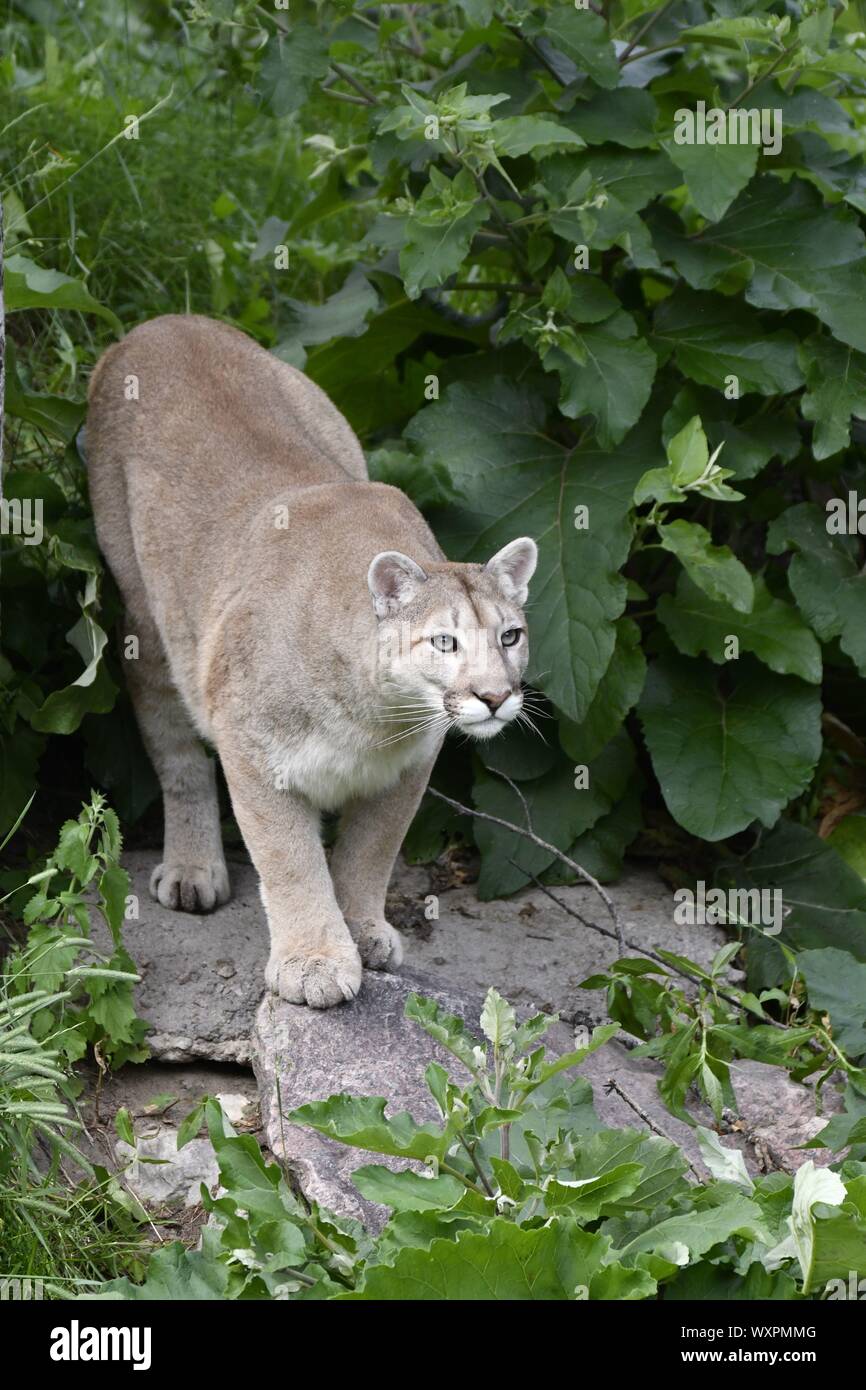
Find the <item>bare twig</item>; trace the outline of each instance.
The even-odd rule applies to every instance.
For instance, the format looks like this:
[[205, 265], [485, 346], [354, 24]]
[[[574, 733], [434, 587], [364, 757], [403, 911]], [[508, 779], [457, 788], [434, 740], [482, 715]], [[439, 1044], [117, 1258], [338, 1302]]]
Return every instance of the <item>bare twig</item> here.
[[626, 62], [634, 49], [643, 37], [672, 6], [675, 0], [668, 0], [644, 23], [631, 40], [619, 58], [620, 63]]
[[[648, 1128], [659, 1136], [671, 1143], [677, 1144], [647, 1113], [624, 1089], [615, 1078], [610, 1077], [605, 1086], [606, 1093], [615, 1092], [639, 1117]], [[703, 1180], [700, 1174], [691, 1161], [687, 1165], [699, 1182]]]
[[367, 105], [376, 106], [377, 102], [375, 94], [341, 64], [333, 61], [330, 66], [338, 76], [351, 85]]
[[535, 834], [532, 830], [522, 828], [499, 817], [466, 806], [432, 787], [428, 787], [427, 793], [448, 804], [460, 814], [487, 821], [498, 825], [530, 840], [548, 852], [578, 875], [581, 879], [592, 887], [604, 902], [613, 922], [615, 934], [621, 950], [626, 950], [618, 914], [615, 906], [610, 896], [597, 880], [586, 870], [556, 847]]
[[[534, 875], [530, 875], [537, 888], [552, 900], [562, 911], [580, 921], [582, 925], [606, 937], [616, 940], [622, 945], [615, 932], [587, 920], [568, 904], [558, 897]], [[623, 937], [624, 945], [645, 957], [652, 959], [677, 975], [699, 986], [705, 986], [707, 982], [666, 960], [659, 953]], [[714, 989], [715, 995], [738, 1009], [743, 1007], [740, 1001], [723, 990]], [[764, 1021], [775, 1028], [785, 1030], [787, 1025], [768, 1016]]]

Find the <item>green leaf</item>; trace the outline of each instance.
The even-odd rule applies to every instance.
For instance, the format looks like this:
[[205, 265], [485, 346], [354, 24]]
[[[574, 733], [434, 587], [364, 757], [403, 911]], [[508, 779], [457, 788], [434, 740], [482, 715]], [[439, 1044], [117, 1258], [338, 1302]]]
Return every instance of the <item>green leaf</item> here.
[[821, 649], [812, 632], [791, 605], [773, 597], [761, 576], [754, 579], [754, 601], [751, 613], [743, 614], [729, 604], [711, 599], [685, 574], [680, 574], [675, 597], [661, 594], [657, 608], [658, 618], [683, 656], [695, 657], [704, 651], [717, 665], [729, 660], [728, 640], [736, 637], [740, 650], [752, 652], [771, 669], [781, 674], [795, 675], [812, 684], [820, 683], [822, 676]]
[[713, 294], [698, 294], [682, 288], [657, 307], [654, 320], [653, 343], [673, 350], [677, 365], [684, 374], [699, 383], [723, 391], [727, 385], [726, 377], [736, 376], [740, 393], [755, 391], [767, 396], [795, 391], [804, 379], [797, 360], [797, 338], [787, 330], [764, 331], [759, 315], [737, 300]]
[[802, 397], [800, 408], [805, 419], [815, 422], [812, 445], [813, 456], [819, 460], [832, 456], [849, 445], [851, 416], [866, 420], [866, 356], [823, 335], [814, 335], [803, 343], [800, 358], [804, 369], [807, 388]]
[[693, 289], [712, 289], [732, 271], [747, 275], [746, 299], [756, 307], [777, 310], [804, 309], [813, 312], [842, 342], [866, 351], [866, 321], [859, 308], [866, 293], [866, 238], [854, 218], [838, 207], [827, 209], [816, 190], [795, 178], [786, 186], [770, 175], [756, 178], [721, 221], [687, 239], [674, 230], [668, 217], [658, 217], [655, 224], [655, 244], [663, 258], [671, 260]]
[[432, 999], [410, 992], [404, 1007], [405, 1017], [419, 1024], [431, 1037], [455, 1056], [472, 1072], [478, 1071], [479, 1060], [475, 1053], [479, 1044], [462, 1019], [450, 1013]]
[[439, 185], [428, 184], [415, 206], [409, 221], [399, 259], [406, 292], [411, 300], [417, 299], [423, 289], [438, 286], [459, 269], [469, 250], [475, 233], [488, 217], [489, 209], [485, 201], [479, 197], [473, 181], [467, 170], [462, 170], [451, 183], [444, 177]]
[[679, 42], [700, 44], [717, 43], [725, 47], [740, 49], [745, 41], [760, 42], [776, 46], [790, 27], [790, 22], [773, 17], [755, 16], [725, 16], [681, 30], [677, 36]]
[[663, 548], [675, 554], [693, 583], [713, 599], [729, 604], [741, 613], [749, 613], [753, 607], [754, 591], [752, 579], [747, 569], [728, 547], [714, 545], [708, 531], [697, 523], [679, 520], [657, 526], [660, 543]]
[[585, 147], [585, 141], [576, 133], [563, 124], [545, 117], [532, 115], [499, 118], [491, 126], [491, 138], [497, 154], [514, 158], [534, 152], [536, 158], [542, 158], [540, 151], [566, 146], [576, 149]]
[[717, 145], [679, 144], [674, 140], [664, 142], [664, 146], [674, 163], [682, 172], [692, 200], [699, 213], [713, 223], [719, 221], [752, 178], [757, 166], [758, 146], [750, 144], [725, 144]]
[[793, 677], [772, 675], [746, 660], [728, 676], [726, 692], [720, 689], [715, 671], [707, 664], [666, 656], [651, 666], [639, 708], [644, 734], [665, 801], [676, 821], [697, 837], [716, 842], [738, 832], [757, 819], [772, 827], [785, 805], [806, 788], [821, 750], [820, 693]]
[[269, 39], [260, 70], [262, 91], [275, 116], [281, 117], [296, 111], [306, 100], [313, 84], [326, 76], [329, 70], [329, 40], [327, 35], [308, 22], [295, 20], [289, 33], [273, 34]]
[[5, 260], [5, 306], [8, 313], [29, 309], [51, 308], [77, 310], [81, 312], [96, 314], [106, 319], [118, 333], [122, 331], [122, 324], [114, 312], [97, 301], [81, 281], [52, 269], [44, 269], [25, 256], [14, 254]]
[[656, 1251], [663, 1253], [672, 1246], [683, 1245], [692, 1257], [704, 1255], [715, 1246], [737, 1235], [771, 1244], [773, 1238], [764, 1225], [761, 1209], [755, 1202], [741, 1195], [734, 1195], [718, 1206], [698, 1209], [663, 1219], [630, 1240], [615, 1252], [623, 1262], [633, 1262], [639, 1254]]
[[396, 1173], [383, 1165], [367, 1165], [352, 1172], [352, 1181], [362, 1195], [369, 1200], [389, 1207], [395, 1211], [425, 1211], [451, 1208], [459, 1201], [466, 1189], [457, 1179], [446, 1174], [433, 1177], [426, 1177], [412, 1170], [406, 1170]]
[[481, 1015], [480, 1022], [484, 1035], [493, 1045], [495, 1051], [503, 1048], [514, 1038], [516, 1030], [516, 1017], [514, 1008], [492, 987], [487, 993]]
[[146, 1281], [142, 1284], [134, 1284], [126, 1278], [109, 1281], [101, 1286], [98, 1299], [119, 1299], [135, 1301], [157, 1301], [174, 1300], [187, 1301], [225, 1300], [229, 1295], [230, 1270], [218, 1258], [220, 1253], [218, 1232], [206, 1229], [203, 1234], [202, 1250], [190, 1251], [180, 1240], [157, 1248], [148, 1261]]
[[819, 949], [802, 951], [797, 958], [797, 963], [806, 981], [810, 1006], [819, 1013], [829, 1013], [834, 1041], [850, 1056], [857, 1057], [866, 1052], [866, 963], [857, 960], [848, 952], [828, 945]]
[[357, 270], [350, 274], [342, 287], [321, 305], [311, 304], [287, 298], [282, 300], [295, 321], [289, 332], [283, 335], [275, 352], [278, 356], [287, 355], [299, 346], [303, 347], [330, 342], [333, 338], [354, 339], [365, 333], [369, 314], [379, 305], [379, 296], [363, 271]]
[[548, 13], [544, 21], [543, 32], [554, 48], [571, 59], [581, 73], [586, 73], [599, 87], [610, 89], [619, 86], [620, 70], [613, 44], [610, 40], [606, 22], [598, 15], [588, 10], [578, 10], [562, 4]]
[[116, 945], [120, 945], [120, 939], [124, 917], [126, 898], [130, 890], [129, 874], [117, 864], [111, 864], [103, 873], [99, 882], [99, 890], [103, 903], [104, 914]]
[[205, 1102], [203, 1098], [187, 1115], [179, 1126], [177, 1135], [176, 1144], [178, 1151], [185, 1147], [190, 1141], [197, 1137], [204, 1121], [205, 1113]]
[[[83, 402], [74, 401], [62, 396], [30, 391], [22, 383], [18, 373], [15, 347], [11, 338], [6, 339], [6, 360], [5, 407], [8, 414], [68, 443], [74, 438], [84, 418], [85, 406]], [[41, 475], [49, 486], [57, 486], [45, 475]]]
[[[728, 865], [736, 885], [747, 889], [769, 885], [780, 888], [785, 906], [791, 909], [778, 940], [800, 950], [832, 946], [851, 953], [857, 960], [866, 962], [866, 885], [827, 842], [806, 827], [784, 820], [745, 859]], [[780, 960], [780, 953], [773, 942], [768, 942], [768, 951], [763, 955], [758, 948], [767, 939], [751, 936], [748, 957], [749, 987], [762, 989], [790, 978], [790, 969]]]
[[408, 1248], [399, 1251], [392, 1265], [368, 1265], [362, 1290], [344, 1295], [338, 1300], [511, 1301], [574, 1300], [580, 1286], [587, 1287], [604, 1259], [609, 1244], [602, 1237], [582, 1231], [571, 1221], [557, 1220], [537, 1230], [519, 1226], [498, 1217], [482, 1232], [462, 1231], [452, 1240], [435, 1239], [427, 1250]]
[[637, 1188], [642, 1178], [643, 1170], [640, 1164], [624, 1163], [594, 1177], [575, 1179], [553, 1179], [544, 1185], [544, 1199], [547, 1212], [568, 1215], [581, 1222], [596, 1220], [603, 1212], [607, 1212], [609, 1204], [631, 1196]]
[[791, 547], [795, 552], [788, 570], [788, 582], [801, 614], [824, 643], [838, 637], [842, 650], [852, 659], [861, 675], [866, 677], [866, 575], [860, 572], [855, 539], [846, 535], [828, 534], [829, 519], [814, 503], [800, 503], [790, 508], [770, 525], [767, 537], [767, 549], [770, 554], [781, 554]]
[[287, 1117], [290, 1122], [308, 1126], [341, 1143], [382, 1154], [423, 1160], [429, 1157], [443, 1158], [451, 1141], [450, 1136], [446, 1131], [432, 1124], [418, 1125], [406, 1111], [386, 1118], [384, 1112], [387, 1101], [383, 1098], [353, 1096], [342, 1092], [323, 1101], [309, 1103], [290, 1112]]
[[131, 1117], [128, 1109], [124, 1106], [119, 1108], [115, 1115], [115, 1129], [119, 1137], [127, 1143], [130, 1147], [135, 1148], [135, 1137]]
[[655, 144], [654, 127], [658, 113], [656, 102], [649, 92], [632, 88], [621, 88], [615, 92], [600, 90], [594, 91], [587, 100], [580, 101], [563, 120], [568, 128], [577, 132], [589, 145], [603, 145], [610, 142], [632, 148], [642, 148]]
[[[563, 762], [540, 778], [520, 784], [535, 835], [564, 851], [613, 807], [623, 795], [634, 772], [634, 748], [623, 730], [588, 767], [588, 784], [577, 786], [573, 766]], [[478, 821], [474, 833], [483, 858], [477, 893], [482, 900], [508, 895], [524, 885], [529, 878], [542, 872], [554, 859], [550, 852], [517, 834], [490, 822]], [[477, 808], [523, 828], [527, 823], [523, 803], [503, 778], [479, 771], [472, 792]]]
[[540, 354], [545, 370], [555, 370], [561, 378], [560, 409], [570, 419], [586, 414], [594, 416], [599, 444], [606, 449], [618, 444], [639, 418], [648, 399], [656, 371], [656, 356], [644, 339], [637, 337], [634, 319], [623, 311], [618, 311], [594, 328], [565, 329]]
[[[612, 657], [598, 687], [594, 698], [580, 724], [564, 719], [560, 721], [559, 732], [561, 745], [573, 764], [589, 765], [610, 741], [640, 697], [646, 677], [646, 661], [641, 645], [641, 634], [638, 625], [629, 618], [620, 618], [616, 625], [616, 643]], [[510, 758], [501, 764], [513, 776]]]

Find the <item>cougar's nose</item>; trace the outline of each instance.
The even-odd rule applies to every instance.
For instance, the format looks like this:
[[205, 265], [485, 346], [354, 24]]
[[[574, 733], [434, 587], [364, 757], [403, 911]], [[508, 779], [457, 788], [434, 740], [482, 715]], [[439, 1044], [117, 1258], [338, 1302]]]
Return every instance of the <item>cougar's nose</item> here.
[[487, 692], [483, 693], [473, 692], [478, 699], [487, 705], [493, 714], [505, 701], [511, 693], [510, 689], [497, 693]]

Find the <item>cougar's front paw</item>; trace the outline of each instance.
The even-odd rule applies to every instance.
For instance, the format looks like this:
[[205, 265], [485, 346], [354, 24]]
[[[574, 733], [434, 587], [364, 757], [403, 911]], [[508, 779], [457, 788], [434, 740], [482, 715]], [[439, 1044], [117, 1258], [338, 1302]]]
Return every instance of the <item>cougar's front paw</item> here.
[[360, 989], [362, 976], [361, 958], [354, 948], [338, 947], [333, 952], [270, 958], [264, 975], [269, 989], [289, 1002], [303, 1004], [313, 1008], [325, 1009], [353, 999]]
[[403, 958], [403, 945], [399, 934], [384, 918], [356, 923], [348, 923], [351, 934], [357, 946], [364, 965], [369, 969], [390, 971], [398, 968]]
[[150, 881], [150, 894], [163, 906], [169, 909], [200, 913], [209, 912], [230, 898], [229, 880], [225, 865], [221, 860], [205, 864], [167, 862], [161, 863], [154, 869]]

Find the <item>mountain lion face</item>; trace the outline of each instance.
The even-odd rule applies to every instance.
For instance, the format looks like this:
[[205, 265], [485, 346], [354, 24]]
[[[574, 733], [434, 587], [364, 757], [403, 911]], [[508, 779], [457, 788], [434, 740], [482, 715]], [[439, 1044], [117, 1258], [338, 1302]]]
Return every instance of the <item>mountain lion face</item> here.
[[521, 678], [528, 661], [527, 625], [522, 609], [537, 561], [537, 547], [530, 538], [519, 538], [500, 550], [486, 565], [454, 564], [421, 565], [397, 551], [377, 554], [369, 567], [368, 582], [379, 624], [377, 683], [382, 695], [383, 745], [426, 731], [443, 732], [453, 727], [481, 740], [495, 736], [520, 714], [523, 703]]

